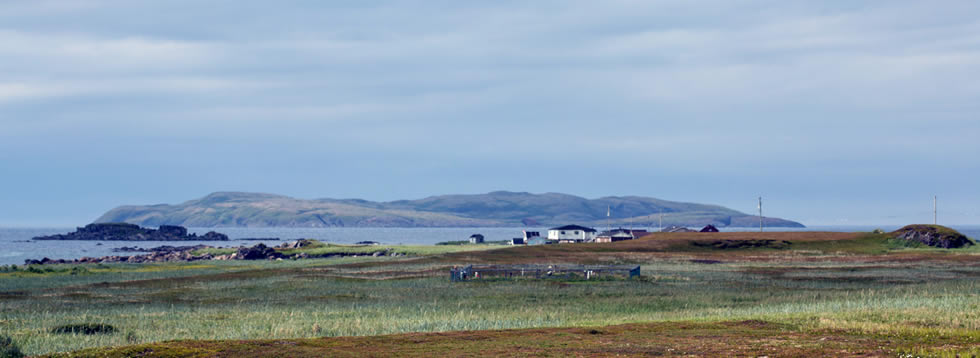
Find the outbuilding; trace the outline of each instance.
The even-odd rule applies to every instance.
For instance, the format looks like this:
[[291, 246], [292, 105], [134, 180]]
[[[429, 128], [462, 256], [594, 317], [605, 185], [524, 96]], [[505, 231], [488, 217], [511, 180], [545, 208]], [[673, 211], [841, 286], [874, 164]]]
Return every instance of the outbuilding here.
[[472, 244], [484, 243], [484, 236], [481, 234], [474, 234], [469, 237], [469, 242]]
[[577, 225], [566, 225], [564, 226], [552, 228], [548, 230], [548, 240], [556, 241], [560, 243], [574, 243], [591, 242], [595, 241], [597, 231], [591, 228]]

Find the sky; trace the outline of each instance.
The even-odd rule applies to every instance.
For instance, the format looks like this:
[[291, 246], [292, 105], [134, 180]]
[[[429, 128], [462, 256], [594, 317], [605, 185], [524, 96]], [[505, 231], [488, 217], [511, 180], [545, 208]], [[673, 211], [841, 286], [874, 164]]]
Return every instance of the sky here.
[[250, 1], [17, 0], [0, 2], [0, 227], [84, 225], [119, 204], [179, 203], [217, 191], [269, 192], [303, 198], [360, 198], [381, 201], [499, 190], [566, 193], [592, 198], [614, 195], [642, 195], [671, 200], [717, 204], [746, 212], [755, 212], [757, 197], [764, 197], [766, 214], [814, 225], [882, 225], [932, 222], [932, 196], [939, 196], [940, 224], [980, 224], [980, 2], [974, 1], [658, 1]]

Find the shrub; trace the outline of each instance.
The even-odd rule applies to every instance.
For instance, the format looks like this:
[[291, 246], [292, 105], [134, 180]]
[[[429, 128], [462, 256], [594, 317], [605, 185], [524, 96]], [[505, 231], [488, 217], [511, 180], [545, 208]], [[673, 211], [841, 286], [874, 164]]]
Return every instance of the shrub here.
[[24, 357], [24, 355], [10, 337], [0, 335], [0, 358], [19, 358]]
[[82, 334], [86, 335], [103, 334], [111, 334], [115, 332], [115, 328], [113, 326], [106, 324], [100, 324], [86, 323], [84, 324], [73, 324], [65, 325], [53, 328], [50, 332], [57, 334]]

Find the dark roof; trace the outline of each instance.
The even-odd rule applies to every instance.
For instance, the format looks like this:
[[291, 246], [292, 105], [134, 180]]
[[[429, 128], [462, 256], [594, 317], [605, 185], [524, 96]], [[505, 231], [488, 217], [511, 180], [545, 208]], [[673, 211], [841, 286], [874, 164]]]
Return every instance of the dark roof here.
[[471, 238], [483, 238], [485, 237], [481, 234], [474, 234], [469, 237]]
[[589, 232], [596, 232], [596, 230], [591, 228], [586, 227], [577, 225], [564, 225], [566, 226], [557, 227], [549, 229], [550, 230], [579, 230]]
[[700, 232], [719, 232], [719, 230], [714, 226], [709, 224], [700, 230]]

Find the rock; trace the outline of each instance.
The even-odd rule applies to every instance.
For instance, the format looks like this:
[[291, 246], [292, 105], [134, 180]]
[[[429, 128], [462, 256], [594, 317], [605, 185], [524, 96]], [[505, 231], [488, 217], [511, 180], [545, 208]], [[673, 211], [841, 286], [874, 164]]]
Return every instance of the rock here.
[[248, 248], [244, 247], [239, 248], [236, 253], [237, 259], [246, 260], [257, 260], [270, 258], [281, 257], [275, 250], [261, 243], [260, 243]]
[[700, 232], [719, 232], [719, 230], [714, 226], [709, 224], [700, 230]]
[[893, 237], [911, 242], [923, 244], [929, 246], [949, 249], [975, 245], [974, 242], [962, 234], [950, 228], [937, 225], [909, 225], [891, 233]]
[[164, 245], [151, 248], [129, 247], [124, 247], [118, 248], [111, 250], [114, 252], [148, 252], [163, 253], [178, 252], [198, 250], [199, 249], [212, 248], [212, 246], [206, 245], [180, 246], [176, 246]]
[[183, 237], [187, 236], [187, 229], [183, 227], [179, 226], [167, 225], [160, 225], [157, 232], [161, 235], [173, 236], [178, 237]]
[[201, 240], [208, 241], [228, 241], [229, 237], [225, 234], [219, 233], [212, 231], [210, 231], [202, 236], [201, 235]]
[[[187, 229], [181, 226], [163, 225], [157, 229], [143, 228], [137, 225], [125, 223], [99, 223], [77, 228], [75, 232], [55, 235], [34, 237], [33, 240], [106, 240], [129, 241], [176, 241], [201, 240], [196, 234], [187, 234]], [[205, 235], [206, 240], [213, 240], [228, 241], [228, 236], [212, 232]]]
[[315, 241], [307, 239], [301, 239], [299, 240], [279, 245], [279, 248], [283, 248], [294, 249], [306, 247], [312, 245]]

